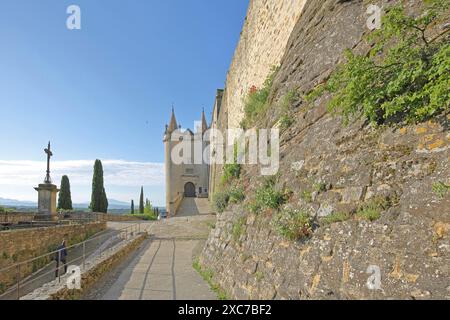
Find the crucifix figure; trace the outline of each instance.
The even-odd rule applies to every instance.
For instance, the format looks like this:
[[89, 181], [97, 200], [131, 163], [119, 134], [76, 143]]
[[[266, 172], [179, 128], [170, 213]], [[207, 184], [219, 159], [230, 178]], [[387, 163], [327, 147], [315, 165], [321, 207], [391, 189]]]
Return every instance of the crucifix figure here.
[[50, 141], [49, 140], [48, 146], [44, 151], [47, 155], [47, 166], [46, 177], [44, 181], [44, 183], [49, 184], [53, 183], [52, 182], [50, 176], [50, 159], [53, 155], [50, 145]]

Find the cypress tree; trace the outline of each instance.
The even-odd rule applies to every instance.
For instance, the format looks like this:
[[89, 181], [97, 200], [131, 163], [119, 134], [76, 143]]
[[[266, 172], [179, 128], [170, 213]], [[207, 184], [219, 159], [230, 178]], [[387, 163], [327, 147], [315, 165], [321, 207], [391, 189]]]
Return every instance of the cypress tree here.
[[144, 198], [143, 187], [141, 187], [140, 199], [139, 206], [139, 212], [140, 214], [144, 214]]
[[64, 175], [61, 180], [60, 190], [59, 194], [58, 203], [58, 207], [57, 205], [58, 210], [73, 210], [71, 197], [70, 184], [69, 179], [67, 175]]
[[103, 169], [101, 161], [97, 159], [95, 162], [94, 169], [92, 184], [92, 191], [90, 209], [94, 212], [107, 213], [108, 202], [104, 186]]
[[136, 213], [134, 211], [134, 200], [131, 200], [131, 214], [132, 214]]

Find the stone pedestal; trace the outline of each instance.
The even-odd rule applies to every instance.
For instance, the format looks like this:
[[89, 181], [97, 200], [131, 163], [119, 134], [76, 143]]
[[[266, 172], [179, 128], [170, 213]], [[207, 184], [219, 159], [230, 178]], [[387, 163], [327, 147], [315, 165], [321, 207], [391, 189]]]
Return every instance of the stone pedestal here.
[[50, 184], [40, 184], [38, 188], [37, 186], [34, 190], [38, 191], [38, 214], [35, 219], [42, 220], [57, 220], [57, 215], [56, 196], [59, 191], [56, 185]]

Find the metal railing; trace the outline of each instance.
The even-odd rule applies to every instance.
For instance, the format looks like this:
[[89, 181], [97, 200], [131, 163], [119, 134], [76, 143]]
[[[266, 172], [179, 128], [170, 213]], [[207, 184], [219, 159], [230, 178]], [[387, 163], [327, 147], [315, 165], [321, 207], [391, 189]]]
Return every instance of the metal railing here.
[[[0, 269], [0, 275], [15, 269], [15, 283], [12, 283], [4, 292], [0, 294], [0, 300], [6, 299], [10, 299], [14, 296], [17, 299], [33, 291], [43, 285], [56, 279], [60, 282], [62, 274], [61, 269], [71, 265], [79, 265], [81, 270], [85, 270], [86, 266], [86, 259], [90, 257], [99, 256], [101, 257], [103, 253], [115, 244], [128, 239], [141, 232], [141, 227], [139, 222], [117, 230], [108, 230], [99, 232], [93, 237], [79, 243], [67, 246], [68, 255], [76, 256], [72, 259], [64, 262], [58, 259], [63, 249], [55, 250], [37, 257], [16, 263], [7, 267]], [[33, 270], [34, 266], [38, 266], [43, 265], [39, 270]], [[26, 270], [30, 269], [30, 265], [32, 269], [31, 274], [27, 274]], [[31, 284], [36, 284], [40, 279], [40, 283], [34, 286]], [[54, 273], [55, 277], [50, 276]]]

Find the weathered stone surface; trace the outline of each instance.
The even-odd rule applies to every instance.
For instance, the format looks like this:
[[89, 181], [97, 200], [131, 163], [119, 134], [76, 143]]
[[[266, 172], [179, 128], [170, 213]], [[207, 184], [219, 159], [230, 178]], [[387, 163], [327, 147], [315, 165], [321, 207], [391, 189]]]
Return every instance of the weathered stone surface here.
[[[246, 213], [244, 207], [235, 206], [229, 211], [217, 216], [217, 227], [220, 238], [211, 235], [202, 254], [203, 262], [214, 270], [219, 283], [236, 298], [255, 299], [272, 295], [271, 287], [276, 291], [274, 299], [433, 299], [449, 297], [450, 261], [449, 231], [450, 215], [450, 196], [439, 197], [431, 188], [438, 181], [450, 183], [448, 117], [440, 116], [429, 122], [400, 128], [375, 128], [360, 120], [344, 126], [340, 118], [329, 114], [326, 107], [329, 97], [325, 95], [317, 100], [312, 108], [299, 103], [293, 116], [295, 123], [282, 134], [280, 172], [277, 185], [293, 191], [289, 205], [311, 212], [311, 216], [323, 216], [342, 211], [352, 213], [360, 206], [371, 200], [383, 199], [389, 202], [377, 221], [369, 222], [353, 217], [347, 221], [325, 225], [317, 225], [311, 238], [294, 243], [279, 236], [271, 227], [271, 211], [250, 218], [251, 222], [241, 245], [229, 240], [230, 226], [236, 218]], [[360, 52], [367, 52], [367, 46], [361, 38], [368, 32], [366, 25], [366, 3], [362, 1], [323, 0], [307, 2], [300, 19], [291, 35], [280, 69], [275, 79], [270, 99], [274, 106], [259, 125], [265, 127], [276, 122], [282, 111], [275, 107], [282, 97], [293, 88], [305, 94], [326, 79], [341, 59], [344, 48], [353, 48]], [[261, 184], [258, 167], [244, 167], [241, 180], [250, 195]], [[367, 283], [375, 268], [380, 271], [381, 288], [369, 289]], [[242, 256], [258, 262], [257, 271], [243, 269]], [[415, 0], [405, 3], [408, 12], [416, 12], [422, 1]], [[380, 4], [389, 5], [399, 1], [379, 1]], [[228, 246], [223, 251], [221, 245], [226, 238]], [[311, 200], [301, 195], [305, 192], [311, 194]], [[258, 286], [255, 277], [262, 279]]]

